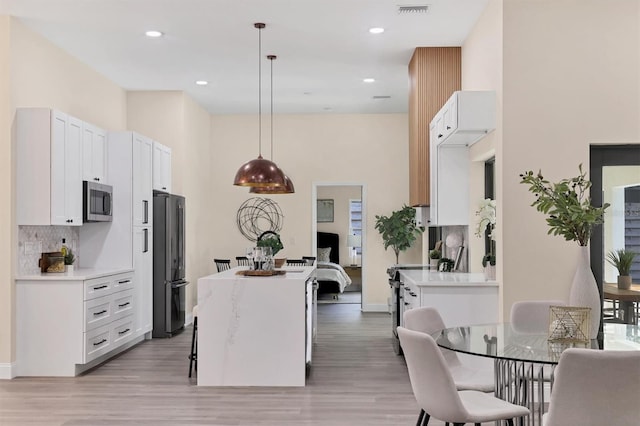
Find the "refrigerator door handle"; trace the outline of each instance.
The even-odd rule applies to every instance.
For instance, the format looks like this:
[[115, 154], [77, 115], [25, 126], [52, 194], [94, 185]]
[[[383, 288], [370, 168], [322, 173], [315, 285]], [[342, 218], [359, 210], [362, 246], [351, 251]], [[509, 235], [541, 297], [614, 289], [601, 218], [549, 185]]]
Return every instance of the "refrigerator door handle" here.
[[178, 248], [178, 270], [184, 270], [184, 206], [178, 203], [178, 242], [177, 240]]
[[143, 216], [144, 218], [142, 223], [144, 224], [148, 224], [149, 218], [149, 213], [148, 208], [149, 204], [148, 200], [142, 200], [143, 204], [144, 216]]

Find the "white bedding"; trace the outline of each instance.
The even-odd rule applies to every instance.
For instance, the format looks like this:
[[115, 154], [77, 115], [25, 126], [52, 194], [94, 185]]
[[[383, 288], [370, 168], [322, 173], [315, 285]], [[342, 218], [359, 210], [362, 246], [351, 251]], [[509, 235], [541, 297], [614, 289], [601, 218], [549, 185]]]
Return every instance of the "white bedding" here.
[[339, 283], [340, 293], [342, 293], [346, 287], [352, 283], [350, 278], [341, 266], [335, 263], [329, 262], [321, 262], [319, 261], [316, 268], [317, 278], [320, 281], [334, 281]]

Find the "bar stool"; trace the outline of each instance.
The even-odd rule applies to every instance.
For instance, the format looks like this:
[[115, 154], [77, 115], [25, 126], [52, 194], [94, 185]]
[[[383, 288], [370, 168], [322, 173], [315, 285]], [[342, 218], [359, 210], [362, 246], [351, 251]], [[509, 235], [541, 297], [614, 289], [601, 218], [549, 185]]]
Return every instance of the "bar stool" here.
[[215, 259], [214, 257], [214, 261], [216, 265], [218, 272], [223, 272], [221, 271], [227, 270], [231, 268], [230, 264], [231, 260], [229, 259]]
[[251, 264], [247, 256], [236, 256], [236, 259], [238, 266], [250, 266]]
[[192, 312], [193, 316], [193, 330], [191, 346], [191, 351], [189, 357], [190, 361], [189, 368], [189, 378], [193, 377], [192, 376], [192, 372], [194, 365], [197, 372], [197, 323], [198, 309], [197, 305], [195, 305]]

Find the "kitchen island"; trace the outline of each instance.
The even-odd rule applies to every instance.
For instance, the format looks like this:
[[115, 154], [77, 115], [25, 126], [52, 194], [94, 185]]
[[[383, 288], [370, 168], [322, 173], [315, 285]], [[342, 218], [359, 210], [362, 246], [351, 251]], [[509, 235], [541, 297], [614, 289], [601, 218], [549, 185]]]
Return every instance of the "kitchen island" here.
[[197, 370], [198, 386], [304, 386], [311, 359], [313, 328], [315, 267], [284, 267], [285, 275], [250, 277], [237, 275], [247, 267], [239, 267], [198, 279], [198, 363]]

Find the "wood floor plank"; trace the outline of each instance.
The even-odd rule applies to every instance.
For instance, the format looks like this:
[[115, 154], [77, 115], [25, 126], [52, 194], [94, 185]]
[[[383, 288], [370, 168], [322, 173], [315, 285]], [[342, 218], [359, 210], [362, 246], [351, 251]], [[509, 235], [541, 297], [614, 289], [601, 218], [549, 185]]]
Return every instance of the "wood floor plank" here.
[[[390, 339], [391, 319], [387, 313], [362, 313], [358, 304], [325, 304], [318, 308], [318, 336], [314, 351], [312, 372], [305, 388], [254, 388], [244, 387], [222, 388], [197, 387], [195, 378], [188, 379], [188, 354], [190, 346], [191, 328], [170, 339], [154, 339], [141, 344], [85, 375], [74, 378], [19, 378], [9, 381], [0, 381], [0, 426], [74, 425], [212, 425], [227, 426], [250, 425], [280, 426], [415, 425], [419, 409], [412, 394], [404, 359], [393, 352]], [[429, 426], [437, 426], [445, 424], [432, 419]]]

